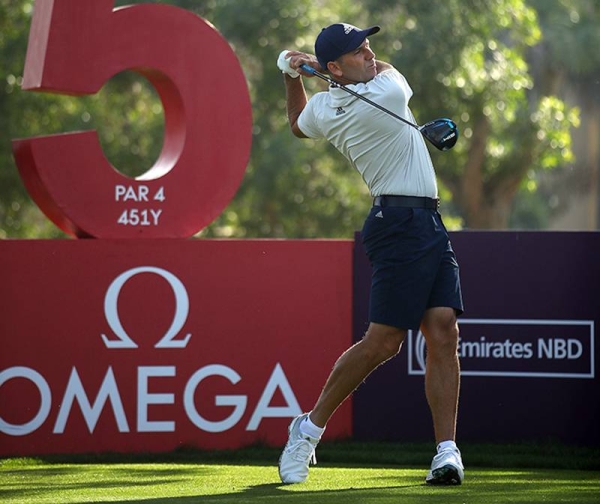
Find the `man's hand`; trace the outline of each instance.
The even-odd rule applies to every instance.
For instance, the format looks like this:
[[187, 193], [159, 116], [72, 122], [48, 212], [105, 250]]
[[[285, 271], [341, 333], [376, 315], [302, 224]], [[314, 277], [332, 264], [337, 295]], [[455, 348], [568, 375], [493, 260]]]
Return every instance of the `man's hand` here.
[[299, 67], [304, 64], [305, 64], [321, 72], [323, 71], [315, 56], [298, 51], [293, 51], [283, 50], [279, 56], [278, 61], [278, 66], [282, 72], [286, 73], [295, 79], [298, 75], [302, 75], [306, 77], [314, 77], [313, 74], [304, 71]]
[[291, 67], [290, 62], [288, 55], [291, 52], [287, 50], [283, 50], [280, 54], [277, 60], [277, 66], [282, 72], [287, 74], [293, 78], [297, 78], [300, 75], [298, 71]]

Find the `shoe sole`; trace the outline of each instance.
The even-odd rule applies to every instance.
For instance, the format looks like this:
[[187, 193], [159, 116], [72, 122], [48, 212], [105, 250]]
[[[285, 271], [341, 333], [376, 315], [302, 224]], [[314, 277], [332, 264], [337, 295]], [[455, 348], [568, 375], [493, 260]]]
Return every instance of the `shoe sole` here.
[[458, 472], [456, 468], [450, 465], [447, 465], [432, 471], [432, 479], [426, 481], [427, 484], [434, 485], [461, 485], [462, 481]]

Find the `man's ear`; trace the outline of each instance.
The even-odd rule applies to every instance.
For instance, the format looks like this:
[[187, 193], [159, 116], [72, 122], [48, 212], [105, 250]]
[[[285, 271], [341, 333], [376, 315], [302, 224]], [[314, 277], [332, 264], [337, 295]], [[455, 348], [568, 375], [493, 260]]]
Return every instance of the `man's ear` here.
[[343, 72], [341, 68], [337, 62], [335, 61], [331, 61], [327, 63], [327, 69], [330, 74], [334, 77], [340, 78], [343, 76]]

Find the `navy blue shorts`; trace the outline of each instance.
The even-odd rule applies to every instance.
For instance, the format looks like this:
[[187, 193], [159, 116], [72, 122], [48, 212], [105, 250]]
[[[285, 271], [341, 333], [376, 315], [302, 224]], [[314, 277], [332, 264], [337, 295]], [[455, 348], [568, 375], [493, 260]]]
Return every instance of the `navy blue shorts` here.
[[370, 299], [370, 321], [400, 328], [418, 330], [426, 309], [434, 307], [451, 307], [460, 315], [463, 311], [463, 307], [458, 264], [440, 214], [435, 210], [418, 208], [388, 207], [374, 206], [367, 218], [361, 234], [366, 252], [373, 269]]

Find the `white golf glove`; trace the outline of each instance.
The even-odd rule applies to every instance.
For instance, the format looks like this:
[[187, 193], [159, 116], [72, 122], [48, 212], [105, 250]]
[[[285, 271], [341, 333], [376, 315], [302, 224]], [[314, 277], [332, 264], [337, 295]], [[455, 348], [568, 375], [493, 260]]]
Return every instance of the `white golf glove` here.
[[296, 78], [300, 75], [295, 69], [291, 68], [289, 60], [285, 58], [285, 57], [289, 51], [284, 49], [280, 54], [277, 60], [277, 65], [280, 70], [284, 73], [289, 74], [292, 78]]

